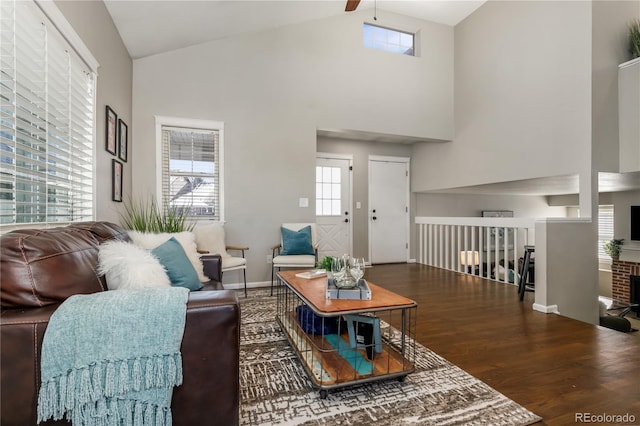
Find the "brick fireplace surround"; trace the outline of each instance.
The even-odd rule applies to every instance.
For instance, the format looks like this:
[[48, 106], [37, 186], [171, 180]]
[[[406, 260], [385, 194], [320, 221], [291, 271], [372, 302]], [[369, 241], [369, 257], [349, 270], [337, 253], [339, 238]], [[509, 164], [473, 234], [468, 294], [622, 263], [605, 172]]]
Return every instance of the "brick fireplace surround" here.
[[630, 301], [630, 275], [640, 275], [640, 263], [629, 261], [615, 260], [614, 258], [612, 265], [612, 299], [620, 305], [628, 304]]

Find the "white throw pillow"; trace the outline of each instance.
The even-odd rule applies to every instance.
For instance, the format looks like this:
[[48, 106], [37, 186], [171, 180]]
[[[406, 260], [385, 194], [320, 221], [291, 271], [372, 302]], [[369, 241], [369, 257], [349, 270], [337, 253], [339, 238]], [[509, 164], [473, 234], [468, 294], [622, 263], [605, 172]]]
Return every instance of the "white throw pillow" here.
[[160, 262], [149, 251], [129, 243], [121, 241], [109, 241], [99, 246], [98, 261], [98, 274], [106, 276], [107, 285], [110, 290], [127, 289], [158, 288], [172, 287], [168, 276]]
[[210, 279], [204, 275], [202, 263], [196, 245], [194, 233], [186, 231], [178, 233], [144, 233], [137, 231], [128, 231], [129, 236], [134, 244], [147, 250], [151, 250], [161, 245], [173, 237], [180, 243], [198, 275], [200, 282], [208, 282]]
[[204, 224], [196, 226], [194, 231], [197, 248], [210, 254], [220, 254], [222, 258], [230, 257], [226, 250], [225, 239], [225, 231], [223, 225], [219, 224]]

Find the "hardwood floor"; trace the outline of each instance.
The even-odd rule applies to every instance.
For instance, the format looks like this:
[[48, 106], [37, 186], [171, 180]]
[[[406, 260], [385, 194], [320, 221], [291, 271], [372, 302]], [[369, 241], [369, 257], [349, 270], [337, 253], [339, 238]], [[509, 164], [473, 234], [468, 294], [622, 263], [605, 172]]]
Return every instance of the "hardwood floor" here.
[[640, 339], [634, 336], [607, 329], [557, 315], [537, 312], [532, 309], [534, 293], [526, 293], [524, 302], [519, 302], [515, 286], [417, 264], [395, 264], [391, 265], [376, 265], [366, 271], [365, 279], [417, 301], [418, 305], [416, 337], [419, 342], [543, 418], [543, 425], [562, 425], [575, 424], [577, 413], [589, 413], [593, 416], [602, 415], [633, 415], [636, 419], [629, 424], [640, 424]]

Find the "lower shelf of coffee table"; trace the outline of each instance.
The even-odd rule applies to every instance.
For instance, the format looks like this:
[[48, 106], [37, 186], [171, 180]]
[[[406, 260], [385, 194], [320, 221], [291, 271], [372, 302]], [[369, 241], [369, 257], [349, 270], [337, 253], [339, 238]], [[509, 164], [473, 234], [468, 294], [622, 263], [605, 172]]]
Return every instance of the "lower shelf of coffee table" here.
[[405, 356], [414, 353], [415, 348], [412, 340], [406, 340], [406, 336], [383, 322], [382, 329], [381, 353], [374, 353], [374, 360], [367, 359], [367, 351], [363, 348], [355, 349], [350, 347], [348, 334], [345, 329], [343, 333], [332, 335], [313, 335], [305, 333], [300, 326], [293, 312], [283, 312], [277, 319], [315, 386], [321, 389], [329, 389], [359, 383], [396, 377], [401, 378], [414, 371], [414, 363]]

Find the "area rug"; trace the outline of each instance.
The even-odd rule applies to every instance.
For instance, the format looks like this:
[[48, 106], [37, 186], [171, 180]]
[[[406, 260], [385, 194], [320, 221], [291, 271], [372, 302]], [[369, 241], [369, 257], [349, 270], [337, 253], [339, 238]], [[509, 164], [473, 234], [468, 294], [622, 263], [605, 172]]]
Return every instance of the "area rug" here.
[[241, 296], [240, 386], [241, 391], [240, 425], [481, 425], [526, 425], [538, 422], [540, 418], [420, 344], [416, 344], [416, 371], [408, 375], [403, 383], [393, 379], [379, 382], [363, 384], [334, 391], [325, 399], [320, 398], [318, 390], [314, 389], [303, 368], [275, 319], [276, 298], [268, 295], [268, 290], [251, 290], [247, 299]]

